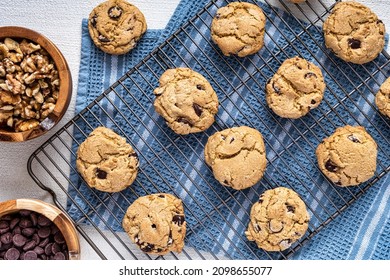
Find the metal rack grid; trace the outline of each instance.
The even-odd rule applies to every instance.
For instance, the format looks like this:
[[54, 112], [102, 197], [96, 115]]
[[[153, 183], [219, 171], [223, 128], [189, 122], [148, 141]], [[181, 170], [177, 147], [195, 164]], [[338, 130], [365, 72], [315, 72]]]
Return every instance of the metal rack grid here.
[[[322, 0], [310, 1], [303, 5], [290, 6], [281, 1], [265, 1], [263, 8], [267, 17], [267, 24], [264, 48], [257, 54], [243, 59], [223, 56], [209, 38], [209, 27], [216, 10], [232, 1], [213, 0], [193, 18], [77, 115], [30, 156], [28, 167], [29, 173], [39, 186], [51, 194], [56, 204], [70, 215], [81, 235], [102, 259], [152, 259], [156, 257], [140, 251], [121, 230], [121, 220], [127, 208], [136, 198], [151, 193], [168, 192], [182, 198], [185, 209], [187, 224], [186, 246], [181, 254], [171, 253], [157, 258], [167, 259], [287, 259], [385, 175], [390, 171], [389, 122], [378, 112], [373, 101], [375, 94], [389, 71], [389, 56], [384, 50], [373, 63], [360, 66], [343, 63], [326, 49], [318, 36], [322, 32], [319, 27], [333, 6], [327, 6]], [[219, 113], [213, 126], [205, 132], [186, 136], [175, 135], [153, 110], [153, 90], [158, 84], [158, 79], [165, 70], [173, 67], [189, 67], [203, 74], [210, 82], [218, 94], [220, 105]], [[263, 134], [266, 145], [268, 166], [265, 175], [258, 185], [243, 191], [237, 191], [222, 187], [213, 177], [211, 170], [204, 164], [203, 149], [208, 137], [217, 131], [240, 124], [257, 128]], [[113, 194], [103, 193], [88, 188], [75, 168], [76, 149], [93, 129], [100, 125], [110, 127], [128, 140], [140, 156], [140, 170], [135, 183], [124, 192]], [[249, 218], [250, 208], [263, 191], [280, 185], [291, 188], [298, 192], [307, 205], [311, 218], [307, 234], [284, 252], [267, 252], [257, 248], [254, 242], [249, 242], [240, 228], [246, 228]], [[338, 127], [346, 124], [363, 125], [376, 140], [380, 140], [377, 171], [371, 180], [354, 188], [341, 188], [333, 185], [322, 175], [316, 163], [314, 151], [323, 138], [329, 135]], [[296, 55], [304, 57], [320, 66], [326, 78], [327, 86], [326, 95], [320, 106], [301, 119], [293, 120], [279, 118], [270, 111], [264, 99], [264, 85], [285, 59]], [[293, 17], [286, 21], [282, 11], [274, 7], [275, 2], [281, 5]], [[307, 42], [316, 45], [314, 50]]]

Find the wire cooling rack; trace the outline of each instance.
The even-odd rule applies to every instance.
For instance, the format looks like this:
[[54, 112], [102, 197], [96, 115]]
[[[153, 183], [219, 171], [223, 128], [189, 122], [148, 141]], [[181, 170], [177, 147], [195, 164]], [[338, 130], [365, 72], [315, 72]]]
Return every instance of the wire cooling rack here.
[[[264, 48], [257, 54], [246, 58], [225, 57], [211, 41], [209, 27], [217, 9], [231, 2], [216, 0], [211, 2], [193, 18], [77, 115], [29, 157], [28, 172], [40, 187], [51, 193], [56, 204], [70, 215], [81, 235], [102, 259], [151, 259], [156, 257], [141, 252], [121, 229], [121, 222], [127, 208], [136, 198], [150, 193], [165, 192], [174, 194], [183, 200], [187, 223], [186, 246], [181, 254], [171, 253], [157, 258], [167, 259], [287, 259], [387, 173], [390, 169], [389, 123], [377, 110], [374, 101], [375, 94], [389, 72], [389, 55], [383, 51], [374, 62], [361, 66], [344, 63], [324, 48], [320, 26], [332, 7], [319, 0], [300, 5], [286, 4], [282, 1], [265, 1], [261, 5], [267, 17], [267, 23]], [[158, 79], [165, 70], [177, 67], [189, 67], [203, 74], [216, 90], [220, 103], [219, 113], [213, 126], [205, 132], [184, 136], [174, 134], [153, 110], [153, 89], [158, 86]], [[252, 188], [242, 191], [231, 190], [222, 186], [214, 179], [211, 171], [204, 163], [203, 149], [208, 137], [217, 131], [240, 124], [256, 128], [263, 134], [266, 144], [268, 165], [264, 178]], [[75, 159], [78, 146], [96, 126], [108, 126], [127, 139], [140, 155], [140, 171], [134, 184], [122, 193], [108, 194], [88, 188], [75, 169]], [[246, 239], [244, 232], [249, 221], [250, 208], [263, 191], [277, 186], [285, 186], [297, 191], [307, 205], [311, 218], [307, 234], [286, 251], [272, 253], [263, 251]], [[378, 143], [378, 166], [375, 175], [370, 181], [353, 188], [341, 188], [333, 185], [322, 175], [316, 163], [315, 150], [318, 144], [338, 127], [347, 124], [364, 126]], [[301, 119], [295, 120], [282, 119], [273, 114], [266, 105], [264, 94], [265, 84], [286, 58], [300, 55], [320, 66], [324, 74], [327, 85], [325, 97], [320, 106]], [[274, 7], [280, 5], [291, 17]]]

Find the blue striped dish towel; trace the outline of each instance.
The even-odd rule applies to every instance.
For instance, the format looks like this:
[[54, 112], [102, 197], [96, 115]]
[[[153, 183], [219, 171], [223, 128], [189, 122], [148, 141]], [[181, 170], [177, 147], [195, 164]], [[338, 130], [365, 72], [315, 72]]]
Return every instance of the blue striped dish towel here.
[[[361, 188], [336, 188], [328, 183], [315, 165], [314, 149], [323, 138], [331, 134], [336, 127], [347, 124], [364, 125], [377, 142], [379, 149], [379, 164], [377, 174], [383, 173], [390, 164], [390, 148], [388, 144], [389, 126], [373, 107], [374, 94], [390, 72], [388, 65], [377, 72], [378, 65], [386, 65], [386, 59], [382, 56], [372, 63], [363, 66], [346, 64], [333, 56], [327, 57], [317, 45], [324, 46], [321, 28], [312, 25], [308, 27], [309, 33], [301, 32], [306, 25], [280, 10], [258, 2], [267, 16], [266, 47], [256, 56], [239, 61], [235, 58], [225, 58], [228, 63], [222, 63], [220, 56], [208, 41], [209, 31], [205, 26], [218, 7], [226, 5], [227, 1], [218, 0], [215, 5], [209, 5], [196, 21], [184, 27], [185, 35], [179, 33], [169, 44], [160, 48], [168, 53], [177, 47], [170, 57], [169, 66], [188, 66], [203, 73], [217, 91], [221, 105], [216, 124], [205, 134], [190, 135], [175, 142], [180, 155], [185, 155], [190, 160], [154, 160], [154, 167], [147, 166], [143, 167], [164, 191], [164, 182], [172, 185], [186, 205], [188, 225], [193, 225], [186, 240], [194, 248], [239, 259], [248, 259], [264, 257], [253, 242], [248, 242], [243, 236], [247, 224], [251, 205], [265, 189], [279, 185], [292, 186], [306, 202], [312, 217], [311, 230], [315, 229], [341, 207], [349, 202]], [[361, 196], [305, 243], [291, 258], [301, 259], [390, 259], [390, 176], [386, 175], [376, 182]], [[211, 190], [204, 181], [215, 182], [209, 170], [201, 159], [203, 145], [194, 145], [207, 142], [207, 134], [238, 124], [259, 128], [266, 140], [268, 165], [264, 180], [252, 188], [241, 192], [232, 192], [218, 186]], [[113, 56], [102, 53], [93, 44], [89, 37], [86, 19], [82, 24], [82, 49], [76, 110], [80, 111], [161, 43], [171, 34], [210, 1], [204, 0], [182, 0], [165, 29], [148, 31], [135, 50], [123, 56]], [[322, 64], [327, 87], [324, 101], [306, 117], [294, 121], [277, 118], [265, 107], [263, 86], [285, 58], [300, 55], [317, 64]], [[117, 206], [124, 208], [134, 199], [134, 194], [125, 191], [124, 196], [112, 195], [107, 206], [92, 211], [85, 202], [84, 197], [90, 197], [88, 204], [96, 200], [77, 174], [73, 171], [70, 178], [79, 189], [69, 188], [69, 194], [72, 198], [67, 205], [68, 212], [76, 222], [96, 225], [116, 231], [123, 231], [117, 217], [122, 215]], [[164, 122], [156, 116], [146, 98], [146, 113], [141, 111], [139, 116], [146, 124], [137, 133], [150, 141], [147, 145], [163, 151], [166, 135], [176, 139], [171, 131], [149, 126], [150, 117], [164, 129]], [[144, 72], [146, 77], [134, 77], [135, 81], [155, 83], [157, 78], [148, 72], [162, 74], [161, 66], [147, 65], [151, 68]], [[162, 182], [153, 177], [153, 170], [162, 169], [167, 166], [172, 168], [173, 174], [166, 174]], [[147, 158], [150, 152], [134, 140], [136, 146]], [[81, 141], [86, 137], [76, 129], [73, 137]], [[201, 193], [191, 185], [195, 182], [206, 187]], [[213, 223], [203, 222], [211, 228], [199, 227], [199, 221], [206, 221], [212, 217]], [[84, 116], [94, 126], [100, 125], [93, 117]], [[84, 220], [79, 210], [81, 206], [90, 218]], [[133, 131], [123, 125], [121, 129], [132, 136]], [[226, 199], [222, 205], [211, 205], [214, 201]], [[110, 126], [110, 119], [102, 118], [103, 125]], [[101, 202], [108, 198], [103, 194], [97, 193]], [[153, 135], [162, 135], [155, 145]], [[186, 191], [177, 187], [178, 181], [186, 187]], [[110, 105], [103, 104], [110, 115]], [[200, 50], [193, 42], [205, 47]], [[129, 84], [137, 95], [138, 90]], [[205, 65], [212, 60], [213, 66]], [[188, 48], [179, 48], [182, 43]], [[118, 115], [113, 111], [112, 119]], [[198, 211], [199, 206], [207, 210]]]

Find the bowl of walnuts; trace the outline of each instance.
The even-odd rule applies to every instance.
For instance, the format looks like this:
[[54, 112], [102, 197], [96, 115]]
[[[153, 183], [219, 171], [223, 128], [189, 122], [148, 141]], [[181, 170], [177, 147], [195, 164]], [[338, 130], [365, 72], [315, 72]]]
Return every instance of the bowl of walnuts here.
[[68, 108], [72, 92], [72, 80], [68, 64], [60, 51], [49, 39], [35, 31], [23, 27], [8, 26], [0, 28], [0, 141], [20, 142], [35, 138], [44, 134], [59, 122]]

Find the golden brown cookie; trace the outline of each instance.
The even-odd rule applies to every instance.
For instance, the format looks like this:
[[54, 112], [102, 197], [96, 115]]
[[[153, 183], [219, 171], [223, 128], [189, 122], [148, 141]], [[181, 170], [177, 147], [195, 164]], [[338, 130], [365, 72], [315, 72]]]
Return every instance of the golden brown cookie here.
[[90, 35], [94, 43], [98, 48], [107, 53], [117, 55], [124, 54], [128, 52], [136, 46], [136, 44], [147, 30], [147, 26], [145, 18], [142, 12], [135, 6], [124, 0], [110, 0], [102, 3], [93, 9], [89, 16], [88, 27]]
[[157, 113], [161, 115], [165, 120], [168, 126], [175, 132], [179, 134], [183, 134], [195, 133], [203, 131], [210, 127], [214, 122], [218, 109], [219, 104], [217, 95], [208, 81], [200, 74], [188, 68], [178, 68], [165, 71], [160, 78], [160, 86], [154, 90], [155, 97], [154, 106]]
[[386, 79], [386, 80], [381, 86], [377, 94], [376, 95], [375, 101], [378, 108], [381, 113], [386, 116], [390, 118], [390, 77]]
[[250, 221], [247, 230], [245, 233], [249, 241], [255, 241], [259, 248], [269, 251], [282, 251], [288, 248], [305, 234], [308, 228], [308, 224], [310, 218], [304, 202], [301, 199], [297, 193], [290, 189], [283, 187], [277, 187], [277, 188], [265, 191], [260, 197], [258, 202], [253, 205], [250, 214]]
[[266, 89], [266, 98], [268, 106], [273, 110], [273, 112], [281, 117], [295, 119], [304, 116], [311, 110], [319, 106], [323, 98], [325, 90], [325, 82], [320, 68], [300, 57], [296, 57], [285, 60], [273, 77], [267, 82]]
[[316, 149], [316, 153], [319, 166], [324, 175], [337, 185], [345, 187], [348, 186], [354, 186], [369, 180], [374, 174], [376, 169], [377, 151], [377, 145], [375, 141], [367, 132], [364, 127], [358, 126], [347, 126], [337, 128], [335, 132], [329, 137], [323, 140]]
[[256, 5], [244, 2], [232, 2], [218, 10], [212, 22], [211, 29], [211, 38], [220, 48], [224, 55], [229, 56], [233, 54], [240, 57], [244, 57], [258, 52], [264, 46], [264, 37], [266, 21], [265, 15], [260, 7]]
[[171, 251], [180, 253], [184, 246], [184, 240], [186, 233], [186, 224], [183, 206], [181, 200], [172, 195], [164, 193], [159, 193], [140, 197], [134, 201], [127, 210], [123, 220], [122, 225], [132, 241], [139, 246], [144, 253], [163, 255]]
[[330, 49], [339, 57], [345, 61], [357, 64], [362, 64], [367, 63], [375, 59], [384, 48], [385, 38], [385, 27], [382, 21], [378, 19], [377, 15], [367, 7], [357, 2], [348, 1], [336, 3], [330, 15], [324, 22], [323, 27], [325, 42], [326, 46]]
[[245, 126], [226, 129], [216, 133], [209, 137], [204, 150], [205, 158], [205, 162], [212, 168], [214, 176], [222, 185], [230, 187], [237, 190], [241, 190], [253, 186], [263, 177], [266, 167], [266, 153], [263, 138], [260, 132], [255, 129]]
[[133, 183], [137, 175], [139, 163], [137, 154], [130, 144], [126, 143], [126, 139], [120, 136], [110, 129], [103, 127], [99, 127], [92, 131], [84, 142], [80, 144], [77, 153], [77, 158], [76, 163], [77, 169], [89, 186], [98, 190], [112, 193], [122, 191]]

